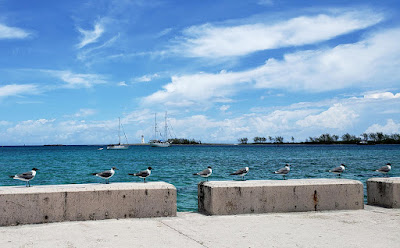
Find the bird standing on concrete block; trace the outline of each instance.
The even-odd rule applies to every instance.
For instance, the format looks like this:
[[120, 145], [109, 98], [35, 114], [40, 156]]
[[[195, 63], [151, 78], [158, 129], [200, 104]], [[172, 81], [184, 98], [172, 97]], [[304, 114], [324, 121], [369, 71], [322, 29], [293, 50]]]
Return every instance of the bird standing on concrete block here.
[[286, 164], [285, 167], [282, 168], [274, 172], [276, 174], [278, 174], [283, 175], [283, 179], [286, 180], [286, 177], [285, 177], [290, 171], [290, 165], [288, 164]]
[[106, 180], [106, 184], [110, 183], [109, 182], [109, 178], [110, 178], [115, 174], [115, 170], [119, 170], [115, 167], [113, 167], [109, 170], [108, 170], [101, 172], [97, 173], [93, 173], [91, 174], [97, 176]]
[[342, 164], [338, 167], [336, 167], [328, 171], [336, 174], [338, 174], [339, 178], [341, 176], [341, 172], [342, 174], [345, 170], [346, 165], [344, 164]]
[[143, 179], [144, 179], [144, 184], [146, 179], [146, 178], [151, 175], [151, 173], [152, 167], [149, 167], [145, 170], [141, 171], [137, 173], [130, 173], [127, 175], [137, 176]]
[[388, 163], [384, 166], [383, 166], [380, 168], [374, 171], [379, 172], [384, 174], [388, 174], [386, 173], [390, 172], [391, 168], [391, 163]]
[[242, 168], [230, 174], [231, 175], [236, 175], [241, 176], [243, 181], [244, 181], [244, 177], [249, 171], [249, 167], [245, 167], [243, 168]]
[[19, 180], [27, 182], [26, 183], [26, 187], [30, 187], [30, 183], [29, 181], [33, 179], [35, 177], [37, 169], [38, 170], [40, 170], [36, 168], [32, 168], [32, 170], [28, 172], [25, 172], [21, 174], [17, 174], [13, 176], [11, 176], [9, 177], [15, 179]]
[[200, 175], [202, 177], [207, 179], [208, 182], [208, 178], [212, 173], [212, 168], [213, 167], [209, 166], [207, 168], [200, 172], [192, 174], [195, 175]]

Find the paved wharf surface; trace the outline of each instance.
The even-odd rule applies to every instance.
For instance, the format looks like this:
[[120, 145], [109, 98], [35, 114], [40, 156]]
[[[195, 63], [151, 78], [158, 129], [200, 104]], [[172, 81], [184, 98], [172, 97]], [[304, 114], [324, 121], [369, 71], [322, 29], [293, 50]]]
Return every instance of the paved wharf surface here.
[[366, 205], [364, 210], [350, 210], [311, 212], [254, 214], [227, 216], [207, 216], [197, 213], [181, 212], [175, 217], [89, 221], [80, 221], [16, 226], [0, 227], [0, 247], [4, 248], [9, 247], [111, 247], [186, 247], [194, 248], [199, 247], [386, 247], [400, 247], [400, 209], [388, 209]]

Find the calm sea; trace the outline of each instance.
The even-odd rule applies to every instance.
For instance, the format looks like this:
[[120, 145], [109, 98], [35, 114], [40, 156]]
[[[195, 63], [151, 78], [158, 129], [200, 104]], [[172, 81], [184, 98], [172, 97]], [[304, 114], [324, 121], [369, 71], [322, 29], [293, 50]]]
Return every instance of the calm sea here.
[[147, 146], [132, 146], [127, 150], [97, 150], [99, 146], [57, 146], [23, 147], [0, 147], [0, 186], [22, 185], [26, 183], [7, 177], [11, 175], [27, 171], [34, 167], [39, 168], [36, 178], [31, 181], [32, 185], [104, 183], [102, 179], [91, 175], [91, 173], [106, 170], [114, 166], [119, 169], [109, 182], [141, 182], [142, 179], [127, 175], [145, 169], [149, 166], [153, 167], [152, 174], [147, 181], [165, 181], [176, 186], [178, 193], [178, 211], [197, 211], [197, 184], [203, 179], [192, 175], [210, 165], [213, 169], [213, 173], [209, 180], [235, 180], [239, 179], [228, 174], [244, 166], [250, 167], [250, 171], [246, 177], [249, 180], [269, 179], [282, 180], [282, 176], [271, 173], [282, 167], [285, 163], [289, 163], [293, 166], [288, 178], [335, 178], [328, 170], [343, 163], [349, 166], [341, 178], [356, 179], [365, 183], [368, 178], [381, 175], [373, 170], [389, 162], [393, 165], [390, 176], [400, 176], [400, 145], [380, 145], [368, 146], [346, 145], [282, 145], [278, 146], [268, 145], [246, 146], [174, 146], [167, 148], [154, 148]]

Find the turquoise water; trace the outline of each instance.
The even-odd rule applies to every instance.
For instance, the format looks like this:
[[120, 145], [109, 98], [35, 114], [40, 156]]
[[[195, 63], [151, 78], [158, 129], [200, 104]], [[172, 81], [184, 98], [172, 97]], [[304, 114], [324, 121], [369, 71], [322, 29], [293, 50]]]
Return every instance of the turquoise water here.
[[22, 185], [26, 183], [7, 177], [11, 175], [27, 171], [34, 167], [39, 168], [36, 178], [31, 181], [32, 185], [103, 183], [102, 179], [91, 175], [91, 173], [106, 170], [114, 166], [119, 169], [109, 182], [141, 182], [142, 179], [127, 175], [145, 169], [149, 166], [153, 167], [152, 174], [147, 181], [165, 181], [176, 186], [178, 194], [178, 211], [197, 211], [197, 184], [203, 179], [192, 175], [210, 165], [214, 168], [210, 180], [235, 180], [239, 179], [228, 174], [244, 166], [250, 167], [250, 171], [246, 177], [249, 180], [269, 179], [282, 180], [282, 176], [273, 174], [274, 170], [281, 168], [285, 163], [289, 163], [293, 166], [288, 178], [335, 178], [328, 170], [344, 162], [348, 167], [342, 178], [355, 179], [365, 183], [368, 178], [381, 175], [373, 170], [389, 162], [393, 164], [390, 176], [400, 176], [400, 145], [380, 145], [368, 146], [346, 145], [295, 145], [265, 146], [261, 145], [253, 146], [174, 146], [167, 148], [154, 148], [147, 146], [132, 146], [127, 150], [105, 150], [99, 151], [97, 146], [14, 147], [0, 147], [0, 186]]

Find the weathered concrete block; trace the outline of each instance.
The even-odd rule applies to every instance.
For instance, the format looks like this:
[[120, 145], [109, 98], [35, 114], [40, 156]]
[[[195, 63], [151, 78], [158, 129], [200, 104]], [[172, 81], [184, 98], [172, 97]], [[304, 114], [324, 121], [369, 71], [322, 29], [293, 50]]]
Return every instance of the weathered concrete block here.
[[28, 187], [0, 187], [0, 226], [68, 221], [93, 220], [127, 218], [162, 217], [163, 216], [176, 216], [177, 209], [176, 202], [176, 189], [173, 185], [163, 182], [151, 182], [147, 183], [128, 183], [94, 184], [54, 185]]
[[367, 200], [368, 204], [373, 205], [390, 208], [400, 208], [400, 177], [394, 177], [392, 178], [371, 178], [367, 180]]
[[295, 212], [308, 211], [331, 210], [358, 209], [363, 209], [364, 205], [363, 185], [360, 181], [343, 179], [294, 179], [290, 180], [230, 181], [215, 181], [198, 183], [198, 210], [203, 213], [213, 215], [225, 215], [255, 213], [282, 212]]

